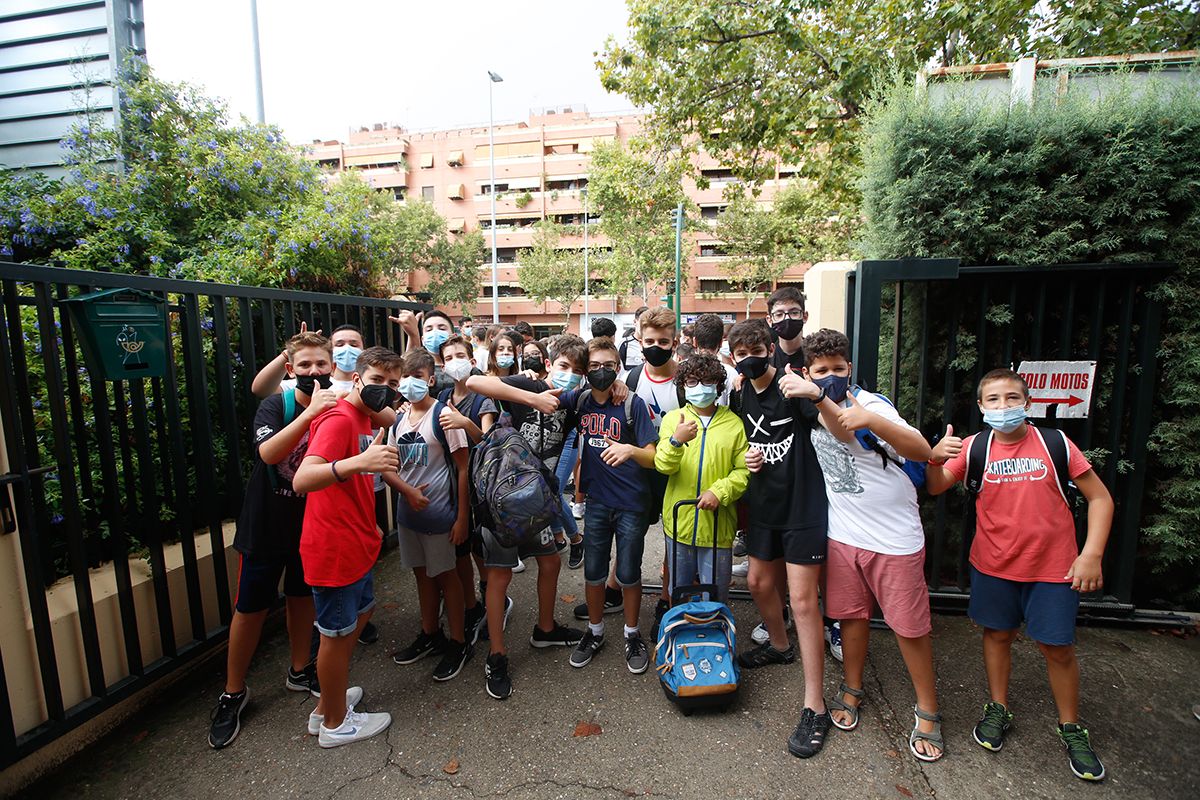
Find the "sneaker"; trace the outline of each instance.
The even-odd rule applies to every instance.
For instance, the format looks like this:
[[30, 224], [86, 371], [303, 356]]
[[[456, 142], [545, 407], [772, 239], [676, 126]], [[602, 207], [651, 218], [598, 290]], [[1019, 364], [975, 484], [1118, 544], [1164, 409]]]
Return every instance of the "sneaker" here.
[[298, 672], [289, 667], [285, 685], [288, 690], [298, 692], [308, 692], [314, 697], [320, 698], [320, 689], [315, 662], [311, 662], [302, 670]]
[[234, 741], [240, 732], [240, 715], [248, 701], [248, 688], [244, 688], [241, 692], [235, 694], [223, 693], [219, 697], [217, 705], [212, 714], [210, 731], [208, 739], [210, 746], [215, 749], [222, 749]]
[[984, 715], [974, 728], [973, 737], [978, 744], [986, 749], [996, 752], [1000, 751], [1003, 747], [1005, 735], [1011, 726], [1014, 716], [1004, 705], [996, 702], [990, 702], [984, 705]]
[[794, 646], [790, 646], [785, 650], [781, 651], [773, 647], [769, 641], [752, 649], [744, 651], [737, 656], [738, 663], [742, 668], [752, 669], [777, 664], [793, 664], [796, 659]]
[[[512, 611], [514, 603], [511, 597], [506, 595], [505, 611], [502, 629], [506, 630], [508, 621]], [[479, 640], [490, 641], [490, 634], [485, 620], [482, 625], [479, 636]], [[486, 606], [484, 612], [486, 615]]]
[[651, 639], [657, 643], [659, 634], [659, 630], [662, 618], [671, 607], [669, 602], [660, 598], [656, 604], [654, 614], [654, 621], [652, 626]]
[[577, 569], [581, 567], [584, 560], [584, 548], [582, 536], [579, 541], [570, 543], [570, 550], [568, 558], [568, 567], [571, 569]]
[[1057, 727], [1060, 737], [1067, 750], [1071, 770], [1075, 776], [1083, 780], [1096, 781], [1104, 780], [1105, 775], [1105, 767], [1093, 750], [1090, 744], [1090, 737], [1087, 729], [1076, 723], [1067, 723]]
[[[751, 634], [751, 638], [754, 643], [758, 645], [768, 644], [770, 640], [770, 636], [766, 628], [765, 623], [761, 621], [753, 630]], [[787, 630], [794, 630], [794, 622], [790, 608], [785, 606], [784, 611], [784, 621]], [[840, 638], [839, 640], [839, 649], [840, 647]]]
[[485, 687], [488, 695], [499, 700], [504, 700], [512, 694], [512, 685], [508, 670], [508, 660], [506, 655], [493, 653], [488, 656], [485, 665]]
[[[603, 613], [605, 615], [623, 612], [624, 608], [623, 603], [623, 595], [622, 590], [605, 587], [605, 599]], [[587, 602], [576, 605], [574, 612], [574, 617], [578, 620], [585, 621], [589, 620], [589, 616]]]
[[568, 543], [564, 533], [561, 539], [556, 537], [555, 542], [556, 552], [560, 553], [567, 549]]
[[735, 557], [743, 557], [747, 555], [748, 551], [746, 541], [746, 532], [743, 530], [738, 530], [736, 533], [731, 554]]
[[522, 559], [518, 558], [518, 562], [516, 566], [511, 569], [514, 574], [524, 572], [526, 569], [526, 565]]
[[571, 502], [571, 512], [573, 517], [578, 520], [582, 520], [585, 514], [586, 504], [585, 502]]
[[486, 609], [482, 602], [477, 602], [473, 607], [466, 610], [465, 615], [465, 624], [464, 628], [467, 643], [474, 645], [478, 642], [482, 631], [486, 629]]
[[[353, 711], [354, 707], [361, 701], [363, 694], [362, 688], [355, 686], [348, 689], [346, 693], [346, 704], [347, 712]], [[317, 714], [314, 712], [309, 715], [307, 731], [311, 735], [319, 735], [320, 727], [324, 720], [324, 715]]]
[[841, 634], [840, 622], [835, 622], [829, 627], [825, 628], [825, 637], [828, 644], [831, 656], [839, 662], [843, 662], [843, 654]]
[[732, 576], [737, 577], [747, 577], [749, 570], [749, 561], [747, 560], [733, 565], [731, 571]]
[[634, 674], [642, 674], [647, 670], [649, 663], [649, 656], [647, 646], [639, 633], [625, 636], [625, 657], [628, 670]]
[[802, 711], [801, 717], [797, 726], [789, 738], [787, 744], [789, 752], [793, 755], [800, 758], [809, 758], [817, 754], [822, 749], [825, 737], [832, 724], [831, 714], [827, 711], [819, 715], [812, 709], [805, 707]]
[[473, 648], [471, 644], [466, 642], [457, 642], [451, 639], [447, 639], [442, 658], [433, 671], [433, 680], [438, 681], [449, 681], [458, 675], [473, 653]]
[[348, 711], [342, 723], [336, 729], [329, 729], [322, 723], [319, 729], [318, 742], [322, 748], [332, 748], [371, 738], [387, 730], [392, 721], [390, 714], [383, 712], [371, 713]]
[[399, 665], [406, 665], [411, 664], [427, 656], [441, 653], [445, 649], [447, 641], [440, 627], [434, 634], [428, 634], [422, 631], [410, 645], [393, 654], [393, 662]]
[[529, 643], [536, 648], [543, 648], [555, 646], [574, 646], [580, 643], [585, 633], [578, 629], [571, 628], [555, 623], [553, 629], [548, 632], [543, 631], [535, 625]]
[[572, 667], [581, 668], [589, 664], [595, 654], [603, 647], [604, 641], [603, 635], [597, 636], [589, 629], [584, 633], [583, 637], [570, 656], [569, 662]]
[[360, 644], [367, 645], [373, 644], [378, 641], [379, 635], [377, 626], [369, 620], [363, 627], [358, 636], [358, 641]]

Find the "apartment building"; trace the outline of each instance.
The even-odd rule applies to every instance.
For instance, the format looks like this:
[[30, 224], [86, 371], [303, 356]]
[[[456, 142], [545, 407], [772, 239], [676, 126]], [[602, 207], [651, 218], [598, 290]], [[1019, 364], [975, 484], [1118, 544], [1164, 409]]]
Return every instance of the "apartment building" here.
[[[382, 123], [357, 129], [344, 141], [314, 141], [309, 147], [309, 157], [331, 172], [356, 169], [377, 190], [391, 193], [398, 202], [421, 200], [433, 203], [454, 233], [479, 230], [491, 246], [491, 199], [495, 192], [499, 309], [502, 323], [526, 320], [541, 333], [561, 332], [564, 322], [560, 304], [534, 302], [520, 285], [520, 253], [532, 245], [532, 224], [545, 219], [564, 225], [561, 247], [583, 249], [584, 198], [592, 150], [601, 142], [626, 141], [640, 130], [643, 118], [637, 112], [595, 115], [575, 106], [533, 110], [526, 121], [501, 123], [495, 126], [495, 181], [490, 180], [489, 126], [415, 132]], [[748, 303], [751, 315], [765, 314], [765, 288], [751, 297], [732, 287], [719, 266], [723, 258], [721, 244], [712, 233], [688, 232], [683, 245], [689, 278], [683, 290], [681, 312], [685, 323], [701, 313], [712, 312], [731, 322], [746, 318]], [[571, 331], [587, 330], [586, 314], [611, 317], [622, 327], [642, 304], [660, 304], [664, 288], [650, 286], [648, 300], [639, 295], [615, 295], [599, 282], [571, 308]], [[722, 190], [734, 178], [726, 167], [702, 154], [696, 165], [711, 185], [702, 191], [689, 178], [684, 189], [699, 208], [701, 217], [713, 224], [723, 205]], [[480, 267], [480, 294], [473, 316], [484, 320], [492, 318], [491, 256]], [[763, 188], [760, 202], [770, 202], [779, 186], [791, 178], [786, 167]], [[590, 213], [588, 247], [594, 253], [609, 244], [596, 232], [597, 215]], [[806, 264], [797, 264], [784, 273], [778, 284], [802, 284]], [[420, 273], [409, 276], [409, 291], [421, 291], [428, 277]]]

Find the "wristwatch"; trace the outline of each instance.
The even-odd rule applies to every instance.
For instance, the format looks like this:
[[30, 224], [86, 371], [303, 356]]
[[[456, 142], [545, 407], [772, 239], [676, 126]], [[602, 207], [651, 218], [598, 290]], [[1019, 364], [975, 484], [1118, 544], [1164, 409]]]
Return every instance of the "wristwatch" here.
[[669, 439], [669, 444], [676, 448], [682, 448], [685, 444], [678, 441], [672, 436]]
[[827, 398], [826, 386], [819, 386], [820, 392], [818, 397], [812, 401], [814, 404], [818, 404]]

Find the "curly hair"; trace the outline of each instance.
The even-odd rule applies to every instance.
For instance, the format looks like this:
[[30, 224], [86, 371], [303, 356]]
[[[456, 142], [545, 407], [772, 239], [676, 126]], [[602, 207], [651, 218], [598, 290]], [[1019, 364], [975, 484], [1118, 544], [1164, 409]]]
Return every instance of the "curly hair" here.
[[805, 355], [805, 366], [811, 365], [816, 358], [841, 356], [848, 361], [850, 360], [850, 344], [846, 335], [842, 332], [827, 328], [823, 328], [803, 338], [802, 348]]
[[680, 399], [680, 406], [684, 405], [684, 390], [686, 382], [694, 379], [701, 383], [716, 385], [719, 396], [724, 393], [727, 376], [727, 372], [719, 360], [714, 356], [697, 352], [678, 366], [674, 380]]

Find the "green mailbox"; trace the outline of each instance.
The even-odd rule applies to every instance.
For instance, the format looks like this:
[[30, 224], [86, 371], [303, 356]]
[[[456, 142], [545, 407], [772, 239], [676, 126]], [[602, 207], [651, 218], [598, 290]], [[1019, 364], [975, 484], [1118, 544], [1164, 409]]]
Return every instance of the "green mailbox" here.
[[167, 354], [164, 303], [162, 298], [136, 289], [126, 288], [94, 292], [63, 301], [69, 311], [90, 370], [97, 371], [107, 380], [119, 380], [165, 376]]

